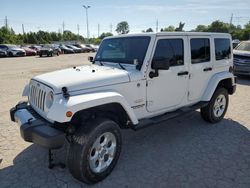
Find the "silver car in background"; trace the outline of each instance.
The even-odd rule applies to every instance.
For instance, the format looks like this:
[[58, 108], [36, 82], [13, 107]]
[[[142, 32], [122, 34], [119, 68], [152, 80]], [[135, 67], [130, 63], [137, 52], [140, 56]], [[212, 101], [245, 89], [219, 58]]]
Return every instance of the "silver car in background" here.
[[25, 56], [26, 54], [25, 50], [19, 47], [14, 45], [10, 45], [0, 44], [0, 49], [6, 51], [8, 56], [11, 57]]
[[250, 77], [250, 40], [248, 41], [244, 41], [242, 42], [235, 48], [233, 52], [234, 56], [234, 73], [237, 75], [249, 75]]

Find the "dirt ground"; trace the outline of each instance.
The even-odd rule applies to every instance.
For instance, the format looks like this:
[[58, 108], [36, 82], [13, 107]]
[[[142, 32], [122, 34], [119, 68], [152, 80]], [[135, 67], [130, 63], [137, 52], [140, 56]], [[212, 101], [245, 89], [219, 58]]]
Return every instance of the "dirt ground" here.
[[[211, 187], [250, 187], [250, 78], [239, 78], [236, 94], [230, 97], [230, 102], [228, 111], [224, 120], [215, 125], [210, 125], [202, 120], [198, 111], [189, 114], [136, 132], [129, 130], [122, 131], [123, 141], [123, 147], [121, 156], [117, 165], [112, 173], [108, 178], [93, 187], [151, 187], [155, 186], [160, 187]], [[62, 55], [58, 57], [46, 58], [33, 57], [13, 58], [0, 58], [0, 111], [0, 187], [86, 187], [86, 185], [74, 179], [70, 174], [67, 169], [56, 168], [50, 171], [47, 167], [47, 151], [39, 146], [25, 142], [21, 139], [18, 126], [14, 123], [10, 121], [9, 113], [9, 109], [15, 105], [19, 100], [25, 100], [21, 96], [24, 85], [34, 76], [42, 73], [73, 66], [87, 64], [87, 57], [92, 54], [75, 54], [71, 55]], [[65, 157], [65, 148], [56, 152], [56, 160], [63, 160]]]

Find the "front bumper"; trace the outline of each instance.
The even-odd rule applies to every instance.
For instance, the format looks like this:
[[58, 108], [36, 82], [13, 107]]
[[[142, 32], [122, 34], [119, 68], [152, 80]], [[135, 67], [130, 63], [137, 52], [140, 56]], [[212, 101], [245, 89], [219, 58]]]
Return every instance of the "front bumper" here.
[[53, 127], [53, 124], [47, 121], [37, 114], [27, 102], [23, 102], [18, 104], [10, 110], [10, 116], [12, 121], [17, 122], [20, 126], [20, 132], [22, 137], [25, 141], [34, 143], [49, 149], [57, 149], [62, 147], [64, 143], [65, 139], [65, 133]]
[[234, 74], [239, 75], [250, 75], [250, 65], [246, 66], [246, 65], [241, 66], [243, 65], [240, 66], [236, 64], [234, 64]]

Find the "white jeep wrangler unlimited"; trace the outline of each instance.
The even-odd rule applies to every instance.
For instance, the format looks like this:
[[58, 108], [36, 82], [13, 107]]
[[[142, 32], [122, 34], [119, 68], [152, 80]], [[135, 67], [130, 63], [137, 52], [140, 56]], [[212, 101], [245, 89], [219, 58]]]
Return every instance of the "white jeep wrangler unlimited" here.
[[24, 88], [23, 95], [28, 97], [28, 101], [20, 103], [10, 110], [11, 120], [17, 122], [20, 126], [21, 135], [25, 141], [36, 143], [49, 149], [49, 167], [52, 168], [51, 149], [57, 149], [63, 146], [66, 139], [69, 143], [69, 149], [67, 159], [67, 165], [69, 170], [76, 179], [88, 183], [94, 183], [100, 181], [110, 174], [117, 162], [121, 151], [122, 143], [120, 129], [128, 128], [137, 129], [163, 121], [193, 110], [200, 109], [202, 118], [208, 122], [215, 123], [221, 120], [225, 115], [228, 105], [228, 94], [234, 94], [236, 87], [236, 82], [233, 73], [233, 61], [231, 36], [227, 34], [211, 33], [176, 32], [168, 33], [125, 35], [105, 38], [102, 42], [95, 58], [88, 58], [93, 64], [48, 73], [32, 78], [29, 84]]

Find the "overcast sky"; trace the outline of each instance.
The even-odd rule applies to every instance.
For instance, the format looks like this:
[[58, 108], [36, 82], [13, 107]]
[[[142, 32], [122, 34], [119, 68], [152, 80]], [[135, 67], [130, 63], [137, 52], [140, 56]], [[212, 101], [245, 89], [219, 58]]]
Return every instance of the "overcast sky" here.
[[91, 1], [75, 0], [0, 0], [0, 26], [4, 26], [4, 19], [6, 15], [8, 18], [8, 24], [17, 32], [22, 32], [22, 24], [24, 24], [24, 28], [26, 32], [31, 31], [45, 30], [46, 31], [57, 31], [62, 30], [63, 21], [65, 24], [65, 30], [70, 30], [77, 33], [77, 23], [80, 27], [80, 34], [86, 36], [86, 22], [85, 9], [83, 9], [82, 5], [90, 5], [89, 14], [90, 36], [97, 35], [98, 31], [98, 24], [100, 24], [100, 33], [112, 31], [115, 35], [115, 29], [118, 22], [123, 21], [128, 21], [132, 33], [140, 32], [150, 27], [155, 31], [156, 29], [156, 20], [158, 19], [159, 25], [159, 29], [171, 25], [177, 26], [180, 21], [185, 22], [185, 26], [184, 29], [188, 31], [195, 28], [198, 24], [202, 24], [206, 25], [215, 20], [219, 20], [229, 22], [231, 14], [234, 14], [233, 23], [236, 25], [243, 25], [250, 20], [250, 0], [209, 0], [205, 1], [199, 0], [152, 0], [126, 0], [122, 1], [112, 0], [93, 0]]

